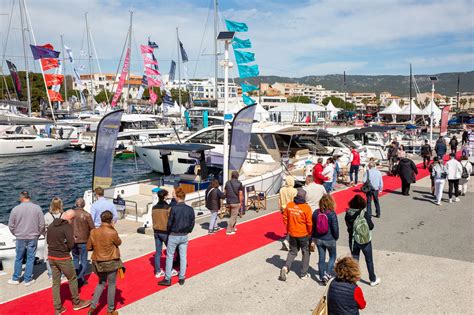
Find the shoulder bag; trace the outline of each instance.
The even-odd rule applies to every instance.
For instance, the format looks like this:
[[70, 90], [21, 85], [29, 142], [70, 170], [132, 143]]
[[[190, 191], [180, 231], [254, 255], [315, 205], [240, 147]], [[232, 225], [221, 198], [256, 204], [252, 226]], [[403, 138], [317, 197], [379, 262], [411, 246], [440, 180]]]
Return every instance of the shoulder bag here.
[[312, 313], [312, 315], [328, 315], [328, 302], [327, 304], [328, 298], [328, 291], [330, 286], [332, 282], [335, 278], [332, 278], [328, 283], [325, 289], [325, 291], [323, 295], [315, 308]]

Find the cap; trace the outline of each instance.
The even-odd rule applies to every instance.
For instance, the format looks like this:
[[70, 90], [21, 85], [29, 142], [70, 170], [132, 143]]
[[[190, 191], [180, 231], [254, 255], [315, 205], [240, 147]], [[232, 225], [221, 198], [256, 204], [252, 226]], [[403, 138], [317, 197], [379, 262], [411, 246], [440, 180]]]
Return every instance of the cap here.
[[297, 195], [295, 196], [301, 198], [305, 200], [306, 198], [306, 191], [304, 189], [300, 188], [297, 191]]
[[20, 196], [23, 198], [25, 198], [29, 199], [30, 197], [30, 195], [28, 191], [24, 190], [25, 191], [20, 192]]

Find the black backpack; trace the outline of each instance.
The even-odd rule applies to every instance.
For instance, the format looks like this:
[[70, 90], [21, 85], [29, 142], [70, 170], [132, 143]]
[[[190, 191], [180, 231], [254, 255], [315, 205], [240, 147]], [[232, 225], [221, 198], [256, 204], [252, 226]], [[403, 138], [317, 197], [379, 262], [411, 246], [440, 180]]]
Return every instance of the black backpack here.
[[470, 175], [467, 170], [465, 166], [461, 164], [462, 166], [462, 173], [461, 177], [464, 179], [470, 178], [469, 177]]

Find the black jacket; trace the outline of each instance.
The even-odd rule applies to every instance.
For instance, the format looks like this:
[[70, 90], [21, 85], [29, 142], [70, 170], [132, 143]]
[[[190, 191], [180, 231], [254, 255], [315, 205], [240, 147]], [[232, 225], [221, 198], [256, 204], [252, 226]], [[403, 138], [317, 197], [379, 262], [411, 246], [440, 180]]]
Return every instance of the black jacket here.
[[404, 181], [408, 183], [415, 183], [416, 181], [416, 174], [418, 174], [418, 170], [414, 162], [410, 159], [406, 158], [402, 158], [399, 162], [397, 169], [397, 173], [400, 178]]
[[438, 140], [436, 143], [435, 148], [435, 152], [436, 152], [438, 156], [443, 156], [445, 155], [447, 151], [447, 147], [445, 142], [443, 141], [445, 140]]
[[327, 299], [328, 307], [328, 315], [336, 315], [342, 314], [346, 315], [353, 314], [359, 314], [359, 308], [354, 296], [355, 289], [357, 288], [357, 285], [351, 283], [345, 282], [337, 278], [332, 281], [328, 290], [328, 295]]
[[172, 235], [186, 235], [192, 232], [195, 224], [195, 214], [193, 208], [189, 206], [183, 202], [181, 203], [176, 203], [171, 209], [170, 216], [168, 222], [168, 232]]
[[69, 224], [68, 221], [60, 218], [56, 218], [49, 226], [47, 232], [48, 256], [60, 258], [70, 257], [70, 252], [75, 245], [73, 229], [72, 225]]
[[[346, 213], [345, 216], [345, 220], [347, 228], [347, 231], [349, 235], [349, 244], [353, 244], [352, 243], [353, 230], [354, 222], [356, 219], [360, 214], [362, 210], [353, 209], [349, 209]], [[364, 216], [366, 220], [370, 230], [373, 230], [374, 226], [373, 222], [370, 216], [367, 211], [366, 211]]]
[[205, 197], [206, 204], [206, 208], [212, 211], [218, 211], [220, 208], [221, 203], [221, 199], [224, 199], [225, 197], [224, 193], [218, 188], [214, 188], [208, 187], [206, 190], [206, 199]]
[[429, 144], [425, 144], [421, 146], [421, 156], [425, 157], [427, 156], [431, 156], [432, 150], [430, 145]]
[[451, 138], [450, 143], [451, 148], [457, 148], [458, 144], [458, 143], [457, 139], [452, 139]]

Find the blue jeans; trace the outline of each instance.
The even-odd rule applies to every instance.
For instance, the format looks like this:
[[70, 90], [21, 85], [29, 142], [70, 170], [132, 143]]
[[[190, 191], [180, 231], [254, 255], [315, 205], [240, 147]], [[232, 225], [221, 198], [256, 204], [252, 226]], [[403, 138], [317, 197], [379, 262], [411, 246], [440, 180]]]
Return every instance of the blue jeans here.
[[173, 260], [175, 252], [177, 248], [179, 249], [180, 263], [179, 279], [184, 279], [186, 271], [187, 263], [186, 259], [187, 257], [188, 235], [179, 236], [173, 235], [169, 235], [168, 240], [167, 246], [166, 269], [166, 273], [165, 277], [167, 280], [171, 279], [171, 275], [173, 264]]
[[333, 179], [331, 187], [331, 191], [334, 190], [337, 182], [338, 171], [335, 168], [333, 175]]
[[[349, 173], [350, 181], [355, 183], [356, 185], [358, 181], [359, 165], [352, 165], [351, 164]], [[355, 177], [354, 179], [356, 180], [353, 180], [353, 173]]]
[[84, 277], [87, 271], [88, 267], [88, 257], [87, 244], [85, 243], [76, 243], [72, 250], [73, 261], [77, 276], [78, 280], [85, 281]]
[[[325, 274], [334, 275], [334, 266], [337, 255], [336, 250], [336, 240], [329, 241], [321, 240], [317, 239], [316, 242], [319, 258], [318, 264], [319, 276], [322, 281]], [[328, 265], [326, 270], [326, 249], [329, 254], [329, 260]]]
[[354, 259], [359, 260], [360, 252], [361, 250], [364, 255], [369, 275], [369, 278], [372, 283], [376, 280], [376, 276], [374, 270], [372, 247], [371, 242], [367, 243], [368, 244], [361, 245], [354, 241], [351, 252]]
[[16, 239], [16, 255], [14, 267], [14, 272], [12, 278], [12, 280], [18, 281], [22, 273], [22, 269], [23, 259], [26, 252], [26, 263], [24, 277], [24, 281], [25, 283], [29, 282], [33, 280], [33, 270], [35, 259], [37, 247], [38, 239]]
[[164, 233], [159, 233], [155, 232], [154, 234], [155, 242], [155, 255], [154, 259], [155, 273], [159, 273], [161, 270], [161, 265], [160, 261], [162, 253], [163, 244], [166, 244], [168, 240], [168, 234]]
[[371, 215], [372, 217], [372, 208], [371, 210], [372, 204], [372, 199], [373, 199], [375, 206], [376, 211], [376, 215], [380, 215], [380, 209], [379, 196], [379, 191], [377, 190], [372, 190], [367, 193], [366, 192], [367, 202], [367, 211], [370, 217]]
[[331, 192], [333, 184], [332, 180], [331, 182], [325, 182], [323, 183], [323, 187], [324, 187], [327, 193]]
[[209, 232], [211, 232], [215, 229], [217, 228], [217, 221], [218, 211], [215, 211], [211, 210], [211, 217], [209, 227]]

